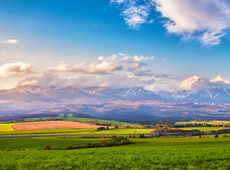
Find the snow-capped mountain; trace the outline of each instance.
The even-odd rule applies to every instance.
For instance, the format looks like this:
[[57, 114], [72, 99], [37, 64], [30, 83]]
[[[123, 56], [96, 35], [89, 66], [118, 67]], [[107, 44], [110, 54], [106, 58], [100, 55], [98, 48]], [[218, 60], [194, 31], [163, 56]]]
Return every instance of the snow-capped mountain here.
[[120, 96], [115, 93], [114, 92], [113, 90], [107, 87], [95, 86], [91, 87], [88, 87], [80, 89], [85, 92], [86, 93], [87, 93], [92, 96], [96, 96], [98, 99], [103, 100], [109, 100], [107, 99], [116, 100], [124, 100], [124, 98]]
[[188, 90], [184, 90], [179, 92], [175, 92], [161, 91], [157, 94], [151, 91], [146, 90], [141, 87], [136, 87], [115, 89], [111, 89], [107, 87], [89, 87], [80, 89], [72, 86], [61, 88], [57, 88], [53, 86], [48, 88], [44, 88], [39, 86], [31, 86], [27, 85], [25, 86], [19, 86], [15, 88], [7, 90], [0, 90], [0, 100], [22, 101], [31, 102], [36, 101], [51, 102], [74, 101], [83, 99], [89, 101], [114, 101], [118, 100], [141, 101], [148, 100], [166, 102], [180, 102], [203, 103], [230, 103], [230, 88], [224, 87], [215, 88], [209, 89], [203, 89], [196, 93], [194, 93]]
[[134, 87], [130, 88], [126, 88], [116, 89], [113, 91], [118, 95], [123, 97], [127, 99], [134, 100], [149, 100], [162, 101], [166, 101], [166, 99], [164, 99], [161, 97], [150, 91], [143, 89], [145, 88], [139, 87]]
[[112, 94], [113, 96], [113, 92], [110, 88], [106, 87], [100, 87], [95, 86], [91, 87], [88, 87], [80, 89], [86, 93], [90, 94], [103, 96], [110, 95]]
[[80, 96], [80, 98], [83, 97], [89, 97], [89, 95], [81, 90], [77, 88], [72, 86], [68, 86], [68, 87], [57, 89], [55, 90], [56, 94], [56, 96], [61, 97], [59, 98], [74, 99], [77, 97], [79, 98]]
[[160, 96], [163, 98], [167, 99], [168, 101], [175, 102], [183, 102], [185, 98], [191, 95], [191, 94], [195, 94], [194, 93], [188, 90], [184, 90], [177, 92], [170, 92], [161, 90], [159, 93], [156, 94]]
[[52, 86], [48, 88], [44, 88], [37, 86], [21, 86], [8, 90], [0, 90], [0, 99], [5, 100], [5, 99], [10, 100], [8, 99], [23, 101], [57, 101], [79, 99], [83, 99], [81, 98], [87, 99], [100, 100], [98, 101], [105, 100], [141, 100], [167, 101], [164, 99], [152, 92], [139, 87], [135, 88], [111, 89], [107, 87], [89, 87], [80, 89], [71, 86], [63, 88], [57, 88], [53, 86]]
[[184, 101], [188, 102], [205, 103], [230, 103], [230, 88], [224, 87], [218, 87], [220, 88], [216, 88], [210, 89], [212, 88], [201, 90], [198, 93], [194, 94], [193, 94], [185, 98]]

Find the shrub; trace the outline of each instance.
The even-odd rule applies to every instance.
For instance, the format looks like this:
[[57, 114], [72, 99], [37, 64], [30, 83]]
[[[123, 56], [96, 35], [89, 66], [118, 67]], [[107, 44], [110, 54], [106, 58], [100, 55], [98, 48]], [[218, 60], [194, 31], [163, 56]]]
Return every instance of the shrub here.
[[73, 149], [73, 147], [74, 146], [70, 145], [66, 148], [69, 150], [69, 149]]
[[109, 141], [107, 140], [102, 140], [102, 143], [107, 143]]
[[121, 140], [121, 145], [127, 144], [126, 143], [126, 141], [125, 140]]
[[52, 150], [61, 150], [61, 148], [56, 146], [57, 147], [53, 147]]
[[19, 151], [28, 151], [28, 149], [26, 148], [23, 148], [19, 149]]
[[119, 136], [118, 138], [118, 142], [119, 141], [126, 139], [122, 136]]
[[101, 127], [97, 128], [98, 132], [100, 130], [105, 130], [105, 127]]
[[85, 145], [89, 148], [90, 148], [92, 144], [90, 142]]
[[48, 144], [44, 149], [45, 150], [51, 150], [51, 148]]
[[117, 141], [118, 141], [118, 140], [117, 136], [112, 136], [110, 140], [111, 140], [111, 143], [113, 143]]
[[215, 138], [219, 137], [218, 136], [217, 132], [215, 135]]
[[8, 148], [5, 148], [4, 152], [5, 151], [12, 151]]

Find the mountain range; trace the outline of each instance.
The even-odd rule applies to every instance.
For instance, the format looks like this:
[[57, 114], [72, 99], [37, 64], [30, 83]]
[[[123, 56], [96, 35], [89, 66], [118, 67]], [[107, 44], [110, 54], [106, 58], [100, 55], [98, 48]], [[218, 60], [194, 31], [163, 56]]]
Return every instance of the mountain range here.
[[80, 89], [72, 86], [70, 86], [63, 88], [57, 88], [53, 86], [47, 88], [43, 88], [39, 86], [33, 86], [27, 85], [25, 86], [19, 86], [15, 88], [7, 90], [0, 90], [0, 100], [26, 101], [30, 102], [35, 101], [58, 102], [66, 101], [70, 100], [74, 100], [105, 101], [125, 100], [134, 101], [151, 100], [164, 102], [168, 100], [166, 100], [152, 92], [145, 89], [141, 87], [123, 88], [119, 89], [111, 89], [107, 87], [89, 87]]
[[123, 88], [117, 89], [112, 89], [108, 87], [101, 87], [93, 86], [95, 87], [78, 88], [71, 86], [66, 87], [62, 88], [57, 88], [53, 86], [45, 88], [39, 86], [31, 85], [27, 85], [23, 86], [19, 86], [15, 88], [7, 90], [0, 90], [0, 100], [24, 101], [29, 102], [37, 101], [48, 102], [64, 102], [81, 100], [96, 101], [115, 101], [119, 100], [130, 101], [149, 101], [170, 102], [174, 102], [181, 103], [179, 102], [198, 103], [215, 103], [219, 104], [224, 103], [230, 103], [230, 88], [224, 87], [213, 88], [200, 90], [196, 93], [192, 92], [188, 90], [184, 90], [179, 92], [171, 92], [162, 90], [157, 94], [151, 91], [145, 90], [144, 88], [140, 87]]
[[211, 88], [203, 89], [195, 93], [188, 90], [184, 90], [179, 92], [175, 92], [173, 93], [166, 91], [161, 91], [157, 94], [160, 96], [165, 99], [166, 99], [171, 102], [178, 102], [197, 103], [208, 103], [223, 104], [230, 103], [230, 88], [228, 87], [219, 87], [217, 88]]

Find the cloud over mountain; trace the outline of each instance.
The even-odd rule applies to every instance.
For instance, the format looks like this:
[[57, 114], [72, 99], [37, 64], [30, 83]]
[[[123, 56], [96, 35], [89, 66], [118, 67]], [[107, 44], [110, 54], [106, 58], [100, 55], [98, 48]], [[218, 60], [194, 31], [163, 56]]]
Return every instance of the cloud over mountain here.
[[154, 84], [155, 80], [154, 79], [146, 80], [142, 80], [137, 77], [129, 77], [126, 75], [115, 74], [111, 75], [106, 75], [100, 76], [94, 75], [84, 76], [86, 75], [79, 76], [76, 78], [63, 78], [58, 75], [53, 74], [49, 73], [46, 73], [41, 76], [36, 76], [28, 77], [18, 83], [18, 85], [38, 85], [44, 87], [54, 86], [59, 87], [73, 86], [81, 88], [83, 87], [100, 86], [105, 86], [113, 88], [134, 87], [144, 87], [149, 84]]
[[204, 89], [210, 88], [225, 87], [230, 87], [230, 81], [226, 80], [225, 80], [220, 76], [215, 77], [217, 78], [212, 79], [202, 78], [198, 76], [192, 76], [182, 81], [181, 86], [182, 89], [197, 91]]
[[[141, 62], [142, 60], [143, 57], [146, 59], [145, 60], [149, 59], [143, 56], [139, 58], [141, 59], [137, 61], [136, 62], [135, 58], [132, 60], [123, 56], [122, 55], [123, 58], [121, 60], [117, 59], [117, 55], [113, 55], [109, 57], [107, 57], [99, 56], [97, 60], [96, 61], [84, 62], [80, 62], [72, 66], [73, 65], [63, 64], [63, 63], [56, 67], [47, 69], [45, 72], [48, 73], [55, 73], [64, 72], [77, 73], [88, 74], [101, 75], [108, 74], [112, 73], [116, 71], [127, 70], [135, 70], [141, 67], [141, 66], [145, 66], [148, 64]], [[135, 55], [134, 57], [139, 57]]]

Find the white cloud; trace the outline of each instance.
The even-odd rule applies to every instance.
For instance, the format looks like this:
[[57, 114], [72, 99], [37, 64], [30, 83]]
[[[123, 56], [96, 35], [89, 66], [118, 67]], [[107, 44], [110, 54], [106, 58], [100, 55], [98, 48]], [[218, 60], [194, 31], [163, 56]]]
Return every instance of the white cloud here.
[[123, 68], [121, 67], [123, 66], [118, 63], [112, 62], [103, 61], [101, 62], [82, 62], [77, 64], [73, 66], [65, 64], [60, 64], [58, 67], [54, 68], [47, 69], [46, 72], [50, 73], [61, 72], [70, 72], [75, 73], [92, 74], [98, 74], [98, 75], [111, 73], [118, 70], [122, 70]]
[[4, 44], [17, 44], [18, 42], [18, 40], [14, 39], [8, 39], [1, 42]]
[[127, 54], [122, 53], [118, 53], [119, 55], [119, 56], [123, 57], [122, 60], [129, 60], [133, 59], [135, 61], [146, 61], [150, 59], [153, 60], [154, 58], [154, 56], [148, 57], [146, 57], [142, 55], [140, 57], [137, 55], [131, 56]]
[[202, 81], [201, 77], [197, 76], [191, 76], [193, 77], [189, 77], [188, 79], [183, 80], [181, 84], [181, 88], [188, 90], [191, 90], [191, 86], [196, 82], [198, 81]]
[[124, 58], [121, 59], [123, 60], [127, 60], [132, 59], [132, 56], [122, 53], [117, 53]]
[[32, 64], [28, 63], [21, 62], [17, 62], [15, 63], [8, 63], [4, 64], [1, 66], [0, 67], [0, 77], [19, 76], [24, 75], [25, 75], [29, 74], [34, 73], [34, 66]]
[[121, 4], [125, 2], [126, 1], [128, 0], [111, 0], [111, 3], [116, 3]]
[[47, 69], [45, 72], [48, 73], [68, 72], [74, 73], [91, 74], [99, 75], [108, 74], [112, 73], [116, 71], [119, 71], [127, 69], [130, 70], [134, 70], [140, 68], [141, 66], [145, 66], [148, 65], [139, 61], [127, 60], [117, 60], [117, 55], [113, 54], [115, 55], [108, 57], [99, 56], [97, 60], [97, 61], [86, 62], [82, 62], [78, 63], [77, 64], [72, 66], [72, 65], [63, 64], [63, 63], [56, 67]]
[[125, 6], [123, 8], [122, 16], [123, 14], [124, 18], [124, 19], [127, 25], [134, 29], [139, 29], [140, 25], [146, 22], [147, 22], [148, 16], [149, 16], [150, 4], [149, 6], [147, 2], [147, 4], [141, 5], [136, 2], [139, 0], [112, 0], [109, 2], [114, 3]]
[[77, 78], [67, 79], [69, 78], [61, 78], [57, 75], [52, 74], [48, 73], [50, 74], [44, 74], [40, 77], [28, 77], [17, 84], [20, 85], [38, 85], [43, 87], [47, 87], [54, 86], [59, 87], [74, 86], [78, 88], [88, 87], [95, 86], [107, 86], [113, 88], [134, 87], [144, 87], [149, 84], [153, 84], [155, 82], [153, 79], [145, 81], [143, 81], [136, 77], [129, 77], [126, 75], [121, 75], [117, 74], [109, 75], [97, 76], [93, 75], [87, 76], [80, 76]]
[[198, 76], [192, 76], [194, 77], [190, 77], [187, 79], [183, 80], [181, 84], [181, 88], [184, 89], [190, 90], [197, 91], [208, 88], [227, 87], [230, 87], [230, 82], [229, 80], [225, 80], [220, 76], [215, 77], [217, 78], [212, 79], [202, 78]]
[[[134, 57], [135, 62], [136, 61], [145, 61], [149, 59], [151, 57], [146, 57], [142, 56], [138, 57], [136, 54]], [[152, 60], [152, 57], [151, 58]]]
[[131, 6], [125, 10], [124, 9], [123, 13], [125, 17], [125, 22], [131, 27], [135, 29], [139, 29], [139, 26], [144, 23], [145, 23], [147, 19], [149, 14], [148, 13], [148, 9], [149, 11], [148, 7], [144, 6], [145, 5], [141, 5], [139, 6]]
[[230, 5], [228, 1], [224, 0], [201, 0], [197, 1], [191, 0], [163, 0], [165, 1], [159, 0], [153, 0], [156, 4], [156, 10], [162, 14], [162, 17], [166, 18], [165, 25], [164, 25], [169, 32], [179, 34], [185, 35], [188, 37], [192, 36], [193, 33], [201, 33], [200, 39], [204, 45], [212, 46], [213, 45], [218, 45], [220, 42], [220, 38], [224, 36], [226, 29], [230, 29]]
[[220, 76], [218, 75], [216, 78], [212, 79], [210, 79], [210, 82], [221, 82], [226, 84], [230, 84], [230, 81], [229, 80], [225, 80]]
[[223, 37], [229, 32], [230, 26], [230, 2], [226, 0], [144, 0], [112, 0], [111, 3], [117, 3], [122, 6], [123, 14], [125, 20], [128, 25], [132, 28], [138, 29], [142, 23], [148, 23], [148, 18], [152, 11], [151, 10], [153, 9], [159, 12], [164, 20], [164, 26], [168, 32], [183, 36], [185, 38], [190, 39], [197, 39], [203, 43], [203, 45], [209, 46], [218, 45]]

